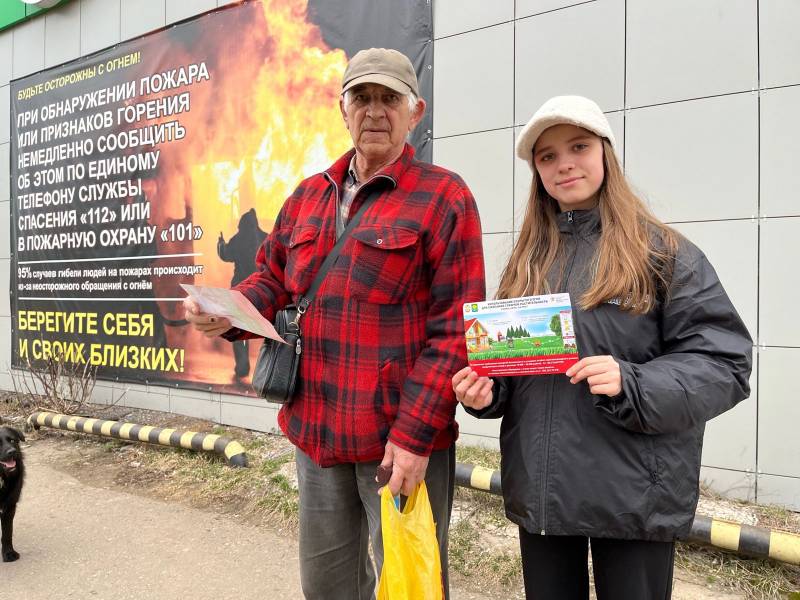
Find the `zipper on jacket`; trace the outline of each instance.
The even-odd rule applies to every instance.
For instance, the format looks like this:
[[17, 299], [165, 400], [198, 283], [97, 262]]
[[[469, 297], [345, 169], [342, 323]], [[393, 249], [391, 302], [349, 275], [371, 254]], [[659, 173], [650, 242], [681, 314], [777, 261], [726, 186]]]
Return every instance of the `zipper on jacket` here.
[[[541, 528], [540, 535], [546, 535], [546, 498], [547, 482], [549, 467], [550, 440], [552, 425], [552, 411], [554, 384], [554, 376], [550, 375], [550, 390], [547, 396], [547, 401], [545, 419], [546, 427], [547, 427], [544, 440], [544, 451], [543, 476], [540, 493], [540, 520]], [[565, 291], [568, 291], [568, 282], [577, 255], [578, 247], [578, 243], [576, 227], [574, 221], [574, 211], [567, 211], [567, 221], [571, 224], [575, 246], [568, 269], [564, 277], [564, 282]]]
[[334, 206], [335, 213], [334, 218], [334, 231], [333, 242], [335, 246], [338, 239], [338, 226], [341, 212], [340, 205], [339, 189], [337, 184], [327, 172], [324, 172], [323, 175], [333, 188], [335, 201]]
[[547, 396], [546, 414], [545, 415], [546, 431], [544, 441], [544, 456], [542, 482], [540, 493], [540, 510], [541, 536], [546, 535], [546, 494], [549, 465], [550, 443], [550, 439], [552, 424], [552, 411], [554, 380], [555, 376], [550, 375], [550, 390]]
[[579, 241], [576, 226], [574, 222], [574, 211], [567, 211], [567, 218], [572, 228], [572, 232], [574, 243], [574, 248], [566, 274], [564, 276], [564, 291], [569, 293], [569, 278], [571, 274], [578, 251], [578, 245]]

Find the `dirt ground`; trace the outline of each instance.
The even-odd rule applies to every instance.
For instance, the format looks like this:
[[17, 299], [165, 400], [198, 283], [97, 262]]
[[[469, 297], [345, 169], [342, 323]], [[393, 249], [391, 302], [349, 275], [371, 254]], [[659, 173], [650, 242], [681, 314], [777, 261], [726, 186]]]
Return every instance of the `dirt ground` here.
[[[220, 506], [203, 501], [203, 494], [177, 493], [159, 476], [147, 471], [141, 458], [143, 452], [153, 452], [147, 446], [125, 445], [112, 452], [106, 439], [44, 429], [29, 433], [26, 447], [28, 482], [18, 512], [15, 545], [24, 558], [15, 564], [0, 564], [0, 577], [7, 593], [9, 580], [20, 588], [16, 597], [31, 600], [58, 598], [93, 597], [111, 600], [138, 597], [165, 598], [186, 594], [199, 598], [300, 598], [296, 540], [293, 528], [248, 513], [239, 506]], [[677, 568], [673, 596], [677, 600], [743, 600], [747, 596], [725, 590], [710, 579]], [[506, 586], [487, 586], [485, 581], [457, 573], [453, 574], [452, 599], [524, 599], [519, 577]], [[121, 408], [104, 418], [124, 418], [128, 421], [198, 431], [211, 431], [216, 424], [176, 415]], [[499, 526], [485, 532], [485, 544], [499, 551], [516, 552], [516, 530], [509, 526]], [[454, 508], [454, 524], [467, 515], [470, 507], [458, 503]], [[238, 430], [243, 436], [263, 434]]]

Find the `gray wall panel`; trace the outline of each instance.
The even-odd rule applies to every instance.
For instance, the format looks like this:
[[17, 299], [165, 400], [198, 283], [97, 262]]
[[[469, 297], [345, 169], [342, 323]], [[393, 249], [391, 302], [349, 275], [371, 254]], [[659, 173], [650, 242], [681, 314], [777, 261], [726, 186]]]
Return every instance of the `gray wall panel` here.
[[484, 0], [436, 0], [433, 5], [434, 33], [435, 38], [448, 36], [513, 20], [514, 16], [514, 0], [498, 0], [491, 2]]
[[10, 88], [9, 84], [4, 86], [0, 87], [0, 144], [8, 143], [10, 135]]
[[769, 87], [800, 84], [800, 42], [798, 42], [798, 24], [800, 24], [800, 3], [796, 0], [759, 0], [759, 23], [760, 67], [761, 87]]
[[797, 436], [797, 426], [800, 421], [800, 380], [794, 375], [800, 358], [800, 348], [766, 348], [760, 352], [760, 393], [758, 428], [759, 427], [758, 470], [763, 473], [800, 477], [800, 444], [796, 444]]
[[12, 74], [13, 78], [19, 78], [38, 71], [44, 68], [45, 19], [41, 18], [33, 18], [13, 28], [13, 55]]
[[166, 0], [166, 22], [171, 23], [185, 19], [194, 15], [202, 13], [217, 7], [217, 0]]
[[45, 67], [50, 67], [80, 57], [81, 29], [81, 1], [72, 1], [45, 14], [43, 18], [45, 23]]
[[[522, 225], [529, 199], [530, 189], [532, 181], [532, 172], [527, 162], [517, 157], [514, 152], [514, 216], [514, 231], [519, 231]], [[517, 126], [514, 129], [515, 142], [522, 130], [522, 126]]]
[[4, 375], [8, 374], [11, 366], [11, 316], [0, 316], [0, 372]]
[[615, 140], [615, 149], [620, 165], [624, 165], [625, 127], [625, 123], [624, 112], [620, 111], [615, 112], [605, 113], [611, 127]]
[[221, 397], [219, 393], [204, 392], [191, 390], [183, 390], [178, 388], [170, 389], [169, 403], [171, 412], [199, 418], [209, 420], [213, 422], [220, 422], [221, 416]]
[[123, 406], [139, 408], [149, 410], [156, 410], [168, 412], [170, 407], [169, 390], [168, 388], [145, 385], [139, 385], [119, 383], [117, 397]]
[[105, 404], [110, 405], [115, 402], [115, 393], [116, 391], [114, 385], [108, 382], [103, 381], [99, 381], [93, 388], [91, 396], [91, 402], [98, 404]]
[[600, 0], [515, 0], [516, 17], [519, 18], [540, 14], [582, 4], [587, 4], [593, 2], [602, 1]]
[[[0, 144], [0, 202], [10, 200], [10, 143]], [[4, 235], [7, 234], [7, 230], [2, 230]]]
[[[600, 0], [594, 2], [536, 16], [518, 21], [516, 26], [515, 73], [515, 125], [526, 123], [541, 104], [552, 96], [570, 94], [584, 95], [596, 101], [605, 112], [624, 108], [624, 0]], [[603, 34], [598, 36], [598, 23], [603, 23]], [[589, 38], [593, 43], [584, 43]]]
[[501, 233], [497, 234], [483, 234], [483, 244], [485, 259], [486, 285], [487, 298], [493, 298], [496, 292], [500, 277], [509, 259], [513, 245], [513, 236], [508, 233]]
[[264, 401], [256, 399], [250, 402], [242, 402], [243, 398], [223, 395], [221, 405], [221, 423], [235, 426], [263, 431], [280, 432], [277, 422], [277, 408], [269, 405]]
[[436, 41], [434, 51], [435, 56], [433, 133], [437, 137], [508, 127], [513, 124], [513, 24], [504, 24]]
[[701, 472], [700, 481], [714, 491], [731, 499], [737, 499], [748, 502], [753, 502], [756, 498], [756, 474], [735, 470], [722, 469], [711, 467], [702, 467]]
[[650, 0], [627, 0], [627, 104], [631, 107], [751, 90], [757, 87], [757, 56], [756, 3], [751, 0], [672, 0], [668, 2], [654, 2]]
[[511, 232], [513, 225], [513, 128], [434, 140], [433, 163], [453, 170], [464, 179], [475, 197], [480, 213], [483, 233]]
[[[707, 423], [702, 457], [702, 465], [744, 471], [755, 472], [757, 467], [758, 433], [757, 429], [759, 405], [757, 399], [757, 352], [754, 347], [754, 368], [750, 379], [751, 393], [749, 398], [742, 401], [732, 409], [718, 416]], [[730, 433], [736, 431], [736, 436]]]
[[499, 438], [501, 419], [479, 419], [472, 416], [465, 412], [462, 406], [459, 403], [456, 413], [456, 418], [459, 424], [459, 440], [464, 441], [463, 435], [472, 437], [467, 443], [471, 443], [496, 448], [500, 448], [497, 439]]
[[758, 312], [758, 221], [749, 219], [736, 221], [723, 221], [676, 224], [676, 229], [686, 236], [704, 252], [716, 271], [729, 297], [745, 323], [754, 341], [756, 341]]
[[757, 499], [759, 503], [781, 505], [795, 511], [800, 511], [800, 478], [792, 477], [786, 477], [763, 474], [759, 474], [757, 479], [758, 483], [758, 492]]
[[129, 39], [162, 27], [166, 24], [165, 11], [165, 0], [124, 0], [121, 5], [121, 31], [122, 39]]
[[796, 265], [800, 264], [800, 218], [778, 218], [762, 220], [761, 225], [761, 237], [759, 296], [760, 305], [759, 344], [773, 346], [800, 347], [800, 319], [794, 318], [797, 312], [797, 299], [800, 294], [800, 280], [797, 276], [797, 269]]
[[10, 316], [10, 298], [9, 294], [10, 284], [10, 259], [0, 259], [0, 316]]
[[635, 185], [648, 199], [656, 215], [666, 221], [716, 220], [730, 218], [750, 218], [757, 214], [758, 190], [757, 92], [671, 104], [635, 110], [628, 112], [626, 122], [626, 171]]
[[0, 237], [0, 259], [10, 259], [10, 235], [8, 234], [11, 225], [10, 220], [10, 207], [9, 202], [5, 201], [0, 203], [0, 229], [3, 233]]
[[117, 43], [121, 40], [120, 3], [112, 0], [81, 0], [81, 54], [86, 55]]
[[12, 53], [13, 43], [13, 29], [8, 29], [0, 32], [0, 86], [7, 85], [12, 77], [12, 65], [13, 57]]
[[800, 188], [797, 184], [796, 175], [800, 159], [800, 109], [800, 86], [770, 90], [761, 92], [760, 112], [760, 136], [761, 140], [760, 157], [761, 176], [760, 180], [761, 194], [761, 216], [777, 216], [800, 215]]

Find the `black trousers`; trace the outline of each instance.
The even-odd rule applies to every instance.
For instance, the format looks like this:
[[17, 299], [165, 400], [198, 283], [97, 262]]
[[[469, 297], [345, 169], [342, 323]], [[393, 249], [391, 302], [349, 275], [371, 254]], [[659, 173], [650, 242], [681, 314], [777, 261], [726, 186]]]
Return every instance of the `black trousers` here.
[[[657, 542], [596, 538], [591, 538], [591, 552], [597, 600], [667, 600], [671, 599], [675, 542]], [[520, 527], [520, 542], [526, 598], [530, 600], [587, 600], [589, 596], [588, 559], [589, 538], [578, 536], [544, 536], [531, 533]]]

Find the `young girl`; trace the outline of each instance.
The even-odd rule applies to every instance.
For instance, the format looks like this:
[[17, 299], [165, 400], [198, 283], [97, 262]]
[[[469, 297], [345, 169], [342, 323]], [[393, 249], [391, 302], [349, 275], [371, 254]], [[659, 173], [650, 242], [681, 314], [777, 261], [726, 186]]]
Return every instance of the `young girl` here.
[[498, 298], [569, 292], [573, 306], [573, 319], [580, 359], [565, 375], [481, 378], [467, 366], [452, 378], [455, 394], [471, 414], [488, 418], [503, 417], [500, 437], [503, 493], [508, 518], [519, 525], [526, 597], [565, 600], [589, 598], [588, 556], [590, 542], [597, 599], [663, 599], [670, 598], [675, 539], [689, 533], [697, 503], [700, 460], [705, 423], [748, 396], [752, 340], [703, 252], [654, 217], [628, 185], [615, 155], [613, 133], [599, 106], [584, 97], [553, 97], [538, 110], [517, 139], [516, 153], [531, 165], [533, 179], [524, 224], [496, 294]]

